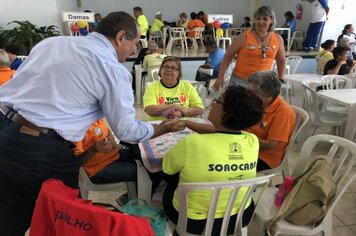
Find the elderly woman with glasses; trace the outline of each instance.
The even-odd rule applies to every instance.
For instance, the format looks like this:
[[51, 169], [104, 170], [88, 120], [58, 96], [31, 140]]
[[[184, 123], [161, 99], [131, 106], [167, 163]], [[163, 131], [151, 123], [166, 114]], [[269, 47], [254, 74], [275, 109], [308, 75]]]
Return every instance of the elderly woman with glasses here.
[[160, 67], [159, 72], [160, 80], [153, 83], [148, 86], [143, 97], [143, 104], [145, 112], [149, 115], [149, 120], [160, 120], [167, 118], [195, 117], [203, 113], [204, 107], [202, 101], [195, 88], [187, 81], [181, 80], [182, 74], [182, 67], [178, 58], [169, 56], [164, 59]]
[[286, 147], [287, 147], [295, 126], [296, 116], [290, 105], [281, 98], [280, 93], [281, 84], [276, 73], [271, 71], [261, 71], [263, 72], [258, 72], [249, 76], [248, 81], [248, 90], [254, 93], [263, 100], [264, 114], [261, 122], [247, 129], [247, 131], [253, 133], [258, 137], [260, 145], [259, 158], [257, 167], [257, 171], [274, 168], [281, 164], [284, 156]]
[[[249, 92], [243, 87], [230, 86], [216, 101], [215, 99], [207, 119], [213, 124], [211, 125], [194, 123], [189, 121], [181, 120], [179, 125], [193, 125], [196, 130], [201, 130], [201, 134], [192, 134], [188, 136], [167, 152], [163, 159], [162, 167], [167, 184], [163, 197], [163, 204], [164, 210], [167, 216], [172, 222], [177, 223], [179, 212], [179, 201], [176, 190], [178, 183], [201, 182], [227, 181], [231, 180], [252, 178], [256, 176], [256, 169], [259, 145], [258, 138], [253, 134], [243, 131], [257, 123], [261, 120], [263, 113], [263, 108], [261, 99], [253, 93]], [[200, 235], [205, 227], [210, 201], [210, 193], [196, 191], [188, 196], [188, 223], [187, 232]], [[229, 224], [228, 234], [233, 234], [234, 227], [238, 210], [245, 193], [239, 193]], [[217, 235], [220, 230], [224, 213], [224, 207], [217, 207], [212, 235]], [[243, 226], [248, 225], [255, 207], [251, 200], [251, 204], [245, 209], [243, 216]], [[227, 204], [227, 199], [219, 201], [220, 206]], [[222, 171], [227, 168], [230, 171]], [[225, 193], [221, 193], [223, 199]], [[209, 134], [202, 134], [209, 132]]]
[[232, 60], [236, 55], [236, 64], [230, 79], [230, 85], [238, 85], [247, 88], [247, 79], [249, 75], [259, 71], [271, 70], [273, 61], [276, 60], [277, 68], [279, 77], [282, 81], [284, 78], [286, 61], [285, 56], [284, 43], [282, 38], [280, 35], [273, 32], [276, 21], [275, 14], [272, 8], [268, 6], [262, 6], [255, 11], [252, 29], [240, 34], [229, 47], [222, 61], [217, 79], [213, 87], [215, 90], [219, 90], [223, 86], [225, 73]]

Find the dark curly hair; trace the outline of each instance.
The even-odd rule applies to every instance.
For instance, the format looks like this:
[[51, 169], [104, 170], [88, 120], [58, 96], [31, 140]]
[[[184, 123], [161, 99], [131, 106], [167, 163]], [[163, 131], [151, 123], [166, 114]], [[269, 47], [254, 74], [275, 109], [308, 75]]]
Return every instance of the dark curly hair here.
[[224, 100], [223, 105], [223, 110], [224, 114], [222, 118], [221, 124], [229, 129], [236, 130], [244, 130], [256, 124], [261, 121], [264, 111], [263, 107], [263, 103], [261, 99], [253, 93], [248, 91], [244, 88], [239, 86], [229, 86], [223, 94], [222, 96]]
[[334, 58], [338, 58], [340, 56], [345, 52], [349, 52], [350, 50], [350, 48], [348, 47], [338, 46], [334, 48], [332, 52], [334, 57]]

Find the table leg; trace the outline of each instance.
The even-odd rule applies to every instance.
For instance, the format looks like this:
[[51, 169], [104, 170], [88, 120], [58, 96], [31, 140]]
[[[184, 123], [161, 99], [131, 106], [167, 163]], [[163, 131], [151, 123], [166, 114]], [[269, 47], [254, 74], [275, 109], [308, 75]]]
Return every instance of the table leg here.
[[346, 124], [344, 134], [344, 138], [348, 139], [352, 141], [354, 140], [356, 133], [356, 104], [353, 104], [350, 108], [347, 119], [347, 123]]
[[141, 104], [141, 88], [142, 72], [141, 65], [135, 65], [135, 86], [136, 102], [137, 104]]
[[136, 159], [137, 169], [137, 192], [138, 198], [146, 200], [147, 203], [150, 204], [151, 200], [152, 182], [146, 170], [141, 161], [137, 160]]

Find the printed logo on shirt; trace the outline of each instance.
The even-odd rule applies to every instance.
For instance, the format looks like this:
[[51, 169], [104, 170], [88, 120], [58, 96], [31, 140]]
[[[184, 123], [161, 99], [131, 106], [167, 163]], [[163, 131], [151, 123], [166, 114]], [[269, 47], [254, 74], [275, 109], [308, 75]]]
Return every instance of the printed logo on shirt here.
[[229, 160], [239, 160], [243, 159], [243, 155], [241, 154], [242, 150], [241, 145], [239, 143], [235, 142], [234, 143], [230, 143], [229, 146], [229, 156], [228, 154]]
[[93, 228], [92, 224], [85, 222], [84, 221], [77, 218], [73, 219], [71, 219], [71, 217], [68, 213], [57, 210], [57, 211], [54, 218], [55, 222], [58, 220], [61, 220], [65, 223], [72, 226], [72, 227], [80, 229], [86, 231], [92, 230]]
[[186, 98], [185, 94], [181, 93], [179, 97], [165, 97], [160, 94], [159, 93], [158, 99], [158, 103], [161, 105], [178, 104], [185, 104], [187, 102], [187, 98]]
[[234, 177], [229, 178], [228, 181], [232, 181], [239, 180], [243, 179], [243, 175], [241, 174], [239, 175], [238, 175]]
[[249, 44], [248, 47], [249, 50], [253, 50], [256, 49], [256, 46], [255, 46], [251, 44]]
[[243, 171], [247, 171], [256, 168], [256, 162], [257, 164], [256, 160], [255, 162], [246, 163], [236, 164], [208, 164], [208, 171], [213, 172], [213, 171], [220, 172], [228, 172]]

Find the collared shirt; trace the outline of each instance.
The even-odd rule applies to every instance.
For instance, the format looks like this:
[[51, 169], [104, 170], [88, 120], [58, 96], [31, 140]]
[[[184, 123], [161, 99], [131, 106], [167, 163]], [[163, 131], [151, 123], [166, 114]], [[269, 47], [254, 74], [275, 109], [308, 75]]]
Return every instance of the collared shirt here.
[[109, 40], [101, 34], [94, 32], [85, 37], [78, 37], [62, 36], [49, 38], [44, 40], [33, 48], [29, 56], [16, 73], [13, 79], [0, 88], [0, 101], [12, 107], [27, 119], [40, 127], [45, 127], [55, 129], [57, 133], [67, 140], [72, 141], [81, 141], [89, 126], [104, 115], [117, 138], [124, 141], [133, 143], [150, 138], [153, 134], [153, 126], [135, 120], [135, 110], [133, 106], [134, 100], [131, 85], [132, 78], [130, 72], [118, 60], [115, 50]]
[[247, 131], [252, 133], [256, 135], [259, 139], [270, 140], [279, 142], [276, 148], [269, 150], [260, 148], [259, 155], [259, 159], [263, 160], [266, 163], [272, 168], [277, 167], [281, 162], [285, 153], [285, 150], [288, 145], [289, 141], [294, 129], [296, 120], [296, 116], [293, 110], [288, 103], [287, 103], [279, 96], [265, 109], [262, 121], [259, 123], [247, 129]]
[[311, 23], [322, 22], [326, 21], [327, 16], [326, 12], [326, 8], [328, 8], [328, 0], [317, 0], [313, 2], [311, 2], [311, 16], [310, 21]]

